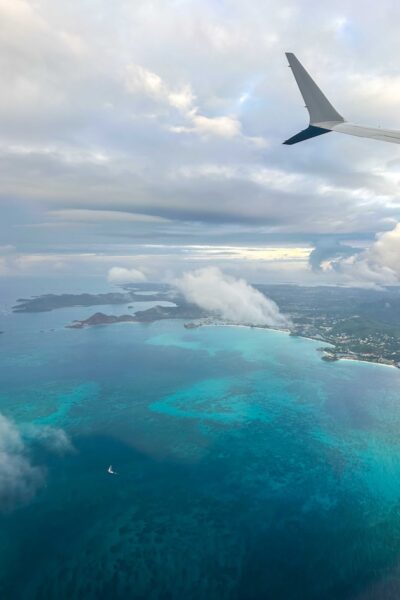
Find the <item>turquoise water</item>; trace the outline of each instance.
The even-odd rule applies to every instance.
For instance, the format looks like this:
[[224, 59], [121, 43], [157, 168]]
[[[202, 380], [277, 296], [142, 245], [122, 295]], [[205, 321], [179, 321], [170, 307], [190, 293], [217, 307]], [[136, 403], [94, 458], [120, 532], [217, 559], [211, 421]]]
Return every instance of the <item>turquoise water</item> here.
[[[400, 370], [355, 362], [324, 363], [319, 357], [317, 343], [277, 332], [245, 328], [211, 327], [185, 331], [182, 321], [168, 321], [151, 324], [125, 324], [68, 331], [62, 325], [94, 311], [77, 308], [41, 314], [2, 315], [0, 323], [0, 412], [16, 423], [22, 433], [29, 423], [38, 432], [50, 427], [63, 428], [73, 442], [74, 452], [57, 453], [27, 438], [24, 450], [32, 465], [41, 467], [45, 478], [29, 501], [20, 499], [0, 516], [0, 594], [1, 598], [141, 598], [145, 599], [372, 598], [400, 597]], [[119, 473], [115, 477], [106, 473], [109, 463]]]

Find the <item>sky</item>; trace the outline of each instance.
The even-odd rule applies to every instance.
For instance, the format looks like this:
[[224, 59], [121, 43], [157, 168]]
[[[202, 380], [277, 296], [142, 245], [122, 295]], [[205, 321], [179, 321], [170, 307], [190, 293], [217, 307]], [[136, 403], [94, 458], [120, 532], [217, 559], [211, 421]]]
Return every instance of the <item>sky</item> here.
[[10, 276], [63, 278], [103, 276], [108, 282], [171, 280], [189, 271], [209, 268], [259, 283], [347, 284], [376, 285], [399, 282], [397, 259], [400, 251], [400, 146], [333, 133], [292, 147], [281, 143], [307, 125], [308, 116], [283, 52], [294, 51], [344, 118], [369, 125], [400, 129], [400, 39], [398, 35], [400, 4], [386, 0], [377, 2], [356, 0], [331, 2], [266, 0], [117, 0], [0, 0], [0, 70], [2, 89], [0, 103], [0, 280]]

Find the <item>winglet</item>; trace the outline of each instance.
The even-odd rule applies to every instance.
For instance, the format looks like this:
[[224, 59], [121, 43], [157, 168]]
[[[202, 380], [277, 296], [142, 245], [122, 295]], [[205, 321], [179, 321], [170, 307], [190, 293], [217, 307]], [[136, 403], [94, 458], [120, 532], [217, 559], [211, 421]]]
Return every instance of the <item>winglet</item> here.
[[305, 102], [306, 107], [309, 113], [310, 119], [310, 125], [315, 125], [326, 122], [344, 122], [344, 119], [335, 109], [293, 53], [285, 53], [298, 86]]
[[319, 125], [328, 124], [335, 124], [345, 122], [344, 118], [338, 113], [293, 53], [285, 53], [298, 86], [302, 95], [307, 109], [309, 113], [310, 121], [309, 127], [284, 142], [287, 145], [292, 145], [310, 138], [321, 135], [331, 130]]

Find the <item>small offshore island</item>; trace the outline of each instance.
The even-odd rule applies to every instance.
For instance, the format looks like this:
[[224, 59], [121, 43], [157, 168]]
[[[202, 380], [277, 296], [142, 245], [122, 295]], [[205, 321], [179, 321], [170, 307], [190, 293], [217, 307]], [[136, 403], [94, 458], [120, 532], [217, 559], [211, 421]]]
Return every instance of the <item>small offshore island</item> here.
[[[320, 347], [322, 359], [329, 362], [343, 359], [364, 361], [400, 367], [400, 287], [390, 287], [380, 290], [321, 286], [315, 287], [305, 287], [293, 285], [257, 285], [257, 289], [276, 302], [283, 313], [290, 315], [291, 320], [290, 335], [304, 337], [327, 343], [329, 347]], [[81, 329], [92, 326], [131, 322], [148, 323], [164, 319], [183, 319], [186, 330], [208, 325], [230, 324], [204, 311], [195, 305], [187, 302], [169, 286], [158, 284], [139, 284], [134, 286], [125, 285], [121, 291], [99, 294], [49, 294], [28, 299], [21, 299], [13, 309], [16, 313], [48, 311], [67, 307], [92, 306], [141, 302], [174, 301], [174, 306], [155, 306], [149, 309], [117, 316], [97, 312], [88, 318], [67, 324], [66, 328]], [[249, 322], [241, 325], [252, 326]]]

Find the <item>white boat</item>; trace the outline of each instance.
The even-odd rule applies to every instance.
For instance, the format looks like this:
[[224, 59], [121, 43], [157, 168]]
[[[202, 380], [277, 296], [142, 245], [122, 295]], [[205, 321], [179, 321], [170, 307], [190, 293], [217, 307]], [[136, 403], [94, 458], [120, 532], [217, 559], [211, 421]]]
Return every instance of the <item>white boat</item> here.
[[110, 465], [107, 471], [108, 471], [109, 474], [117, 474], [117, 472], [113, 470], [112, 465]]

